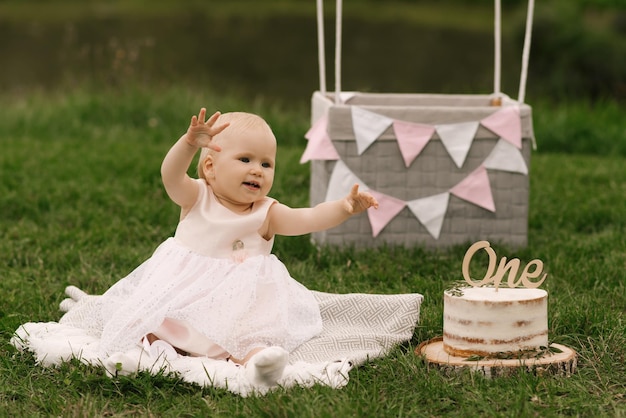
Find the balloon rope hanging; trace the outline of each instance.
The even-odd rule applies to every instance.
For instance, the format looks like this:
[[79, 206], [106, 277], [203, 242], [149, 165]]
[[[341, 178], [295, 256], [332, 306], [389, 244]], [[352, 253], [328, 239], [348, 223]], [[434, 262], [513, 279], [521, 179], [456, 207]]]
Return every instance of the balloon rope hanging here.
[[326, 95], [326, 75], [325, 52], [325, 43], [323, 15], [323, 0], [317, 0], [317, 15], [318, 49], [319, 78], [320, 86], [320, 91], [322, 95]]
[[[529, 59], [534, 8], [534, 0], [529, 0], [528, 5], [522, 60], [518, 98], [518, 103], [524, 103], [525, 98]], [[494, 36], [495, 40], [494, 53], [494, 96], [501, 96], [501, 0], [495, 0]], [[336, 0], [336, 7], [335, 72], [335, 101], [338, 105], [342, 102], [341, 97], [341, 61], [342, 7], [342, 0]], [[323, 13], [323, 0], [317, 0], [318, 49], [318, 53], [320, 86], [320, 90], [324, 95], [326, 92], [326, 84]]]
[[495, 0], [494, 31], [494, 88], [493, 92], [494, 98], [500, 98], [501, 94], [501, 0]]
[[526, 22], [525, 35], [522, 58], [522, 67], [520, 77], [520, 83], [518, 97], [518, 102], [524, 103], [526, 90], [526, 84], [528, 71], [528, 67], [530, 51], [532, 27], [533, 16], [534, 10], [534, 0], [529, 0], [528, 5], [527, 17]]
[[336, 38], [335, 53], [335, 104], [342, 104], [341, 95], [341, 53], [342, 31], [342, 0], [336, 0], [336, 29], [335, 34]]

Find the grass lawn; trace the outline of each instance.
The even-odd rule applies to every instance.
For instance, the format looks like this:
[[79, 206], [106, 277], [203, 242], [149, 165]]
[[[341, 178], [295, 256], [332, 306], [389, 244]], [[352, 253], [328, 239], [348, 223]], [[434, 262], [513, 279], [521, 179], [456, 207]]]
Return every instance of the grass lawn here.
[[[620, 106], [573, 104], [558, 107], [543, 103], [536, 109], [535, 128], [540, 150], [532, 155], [529, 232], [529, 247], [515, 251], [495, 244], [498, 255], [542, 260], [549, 275], [544, 287], [549, 293], [549, 333], [551, 342], [567, 345], [578, 352], [578, 371], [570, 377], [538, 376], [523, 374], [490, 380], [468, 372], [449, 377], [429, 368], [412, 350], [421, 342], [442, 334], [442, 291], [461, 278], [461, 263], [466, 246], [433, 253], [420, 248], [365, 250], [314, 248], [307, 237], [278, 238], [274, 249], [295, 278], [311, 289], [337, 293], [355, 292], [386, 293], [420, 292], [425, 296], [421, 319], [412, 340], [385, 357], [351, 371], [349, 384], [339, 391], [325, 388], [279, 390], [264, 397], [241, 398], [225, 391], [189, 385], [172, 376], [138, 376], [107, 378], [101, 369], [70, 362], [52, 370], [38, 367], [29, 353], [19, 353], [7, 342], [19, 324], [30, 321], [57, 321], [65, 285], [74, 284], [91, 293], [101, 293], [148, 257], [157, 245], [173, 233], [179, 214], [162, 189], [158, 172], [163, 155], [186, 128], [190, 116], [201, 106], [224, 111], [240, 109], [262, 113], [274, 127], [280, 142], [276, 180], [272, 195], [292, 207], [308, 204], [308, 166], [298, 164], [308, 123], [308, 109], [286, 109], [260, 101], [252, 104], [199, 92], [173, 88], [153, 93], [144, 91], [104, 92], [75, 91], [60, 95], [31, 95], [24, 99], [0, 97], [0, 284], [0, 416], [255, 416], [334, 417], [357, 416], [541, 416], [626, 417], [626, 153], [618, 143], [626, 141]], [[565, 153], [584, 149], [586, 154]]]

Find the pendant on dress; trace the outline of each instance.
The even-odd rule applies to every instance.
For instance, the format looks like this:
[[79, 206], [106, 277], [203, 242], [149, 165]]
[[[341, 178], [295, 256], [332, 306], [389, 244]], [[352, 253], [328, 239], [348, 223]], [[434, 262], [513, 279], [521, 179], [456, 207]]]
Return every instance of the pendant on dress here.
[[231, 259], [236, 262], [240, 263], [244, 261], [247, 257], [247, 253], [245, 250], [245, 246], [242, 240], [237, 239], [239, 240], [235, 240], [232, 244], [232, 251]]

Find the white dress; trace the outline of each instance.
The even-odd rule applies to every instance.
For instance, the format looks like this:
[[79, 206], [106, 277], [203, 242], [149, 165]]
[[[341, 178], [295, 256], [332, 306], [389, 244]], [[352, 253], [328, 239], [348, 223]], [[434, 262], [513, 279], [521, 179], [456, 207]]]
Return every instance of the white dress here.
[[169, 238], [158, 247], [150, 258], [98, 298], [97, 303], [78, 306], [65, 314], [59, 322], [86, 330], [100, 339], [100, 349], [103, 354], [128, 351], [140, 343], [145, 335], [153, 333], [175, 346], [198, 355], [221, 358], [231, 355], [242, 359], [254, 347], [279, 346], [290, 352], [322, 331], [322, 323], [318, 303], [310, 291], [291, 277], [282, 262], [270, 253], [274, 240], [266, 240], [257, 233], [265, 220], [269, 209], [276, 201], [270, 198], [255, 202], [250, 212], [243, 215], [232, 212], [218, 202], [209, 186], [202, 180], [198, 180], [200, 191], [197, 202], [179, 224], [174, 237]]

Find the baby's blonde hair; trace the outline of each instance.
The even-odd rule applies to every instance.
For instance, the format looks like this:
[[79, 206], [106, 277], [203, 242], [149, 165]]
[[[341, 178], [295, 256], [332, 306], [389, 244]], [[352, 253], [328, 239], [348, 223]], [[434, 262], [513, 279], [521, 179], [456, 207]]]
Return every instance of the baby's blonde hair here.
[[[228, 112], [220, 115], [215, 124], [216, 127], [224, 123], [231, 123], [226, 129], [212, 138], [212, 142], [219, 146], [222, 142], [227, 142], [227, 138], [245, 134], [252, 130], [259, 131], [255, 134], [262, 135], [269, 135], [275, 140], [274, 134], [271, 128], [263, 118], [255, 114], [244, 112]], [[197, 169], [198, 177], [206, 180], [203, 169], [203, 165], [205, 160], [208, 155], [214, 155], [220, 153], [208, 148], [202, 148], [198, 162]]]

